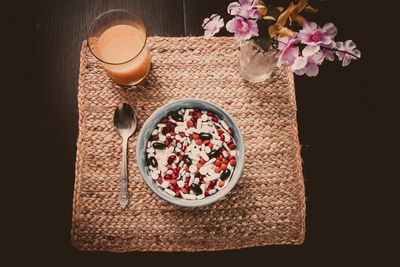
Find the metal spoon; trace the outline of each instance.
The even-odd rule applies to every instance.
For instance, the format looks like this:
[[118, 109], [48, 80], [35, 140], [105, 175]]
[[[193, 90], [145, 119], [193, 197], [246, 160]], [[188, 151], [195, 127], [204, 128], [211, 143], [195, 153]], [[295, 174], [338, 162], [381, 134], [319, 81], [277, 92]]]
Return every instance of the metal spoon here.
[[122, 146], [123, 157], [122, 158], [122, 168], [121, 173], [120, 186], [119, 203], [123, 209], [127, 206], [129, 202], [128, 183], [127, 158], [127, 150], [128, 138], [135, 132], [137, 124], [137, 119], [134, 111], [130, 105], [126, 103], [121, 103], [117, 108], [114, 115], [114, 125], [115, 129], [118, 133], [123, 139]]

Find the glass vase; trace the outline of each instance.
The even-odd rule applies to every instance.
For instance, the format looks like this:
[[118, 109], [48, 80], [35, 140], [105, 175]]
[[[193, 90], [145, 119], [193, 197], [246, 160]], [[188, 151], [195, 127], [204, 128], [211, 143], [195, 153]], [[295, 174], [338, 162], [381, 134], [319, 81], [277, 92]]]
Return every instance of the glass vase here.
[[267, 52], [263, 49], [252, 40], [246, 40], [248, 41], [241, 42], [239, 46], [240, 51], [238, 58], [238, 64], [239, 72], [242, 78], [250, 82], [262, 82], [268, 79], [276, 65], [277, 61], [276, 56], [277, 50], [271, 47]]

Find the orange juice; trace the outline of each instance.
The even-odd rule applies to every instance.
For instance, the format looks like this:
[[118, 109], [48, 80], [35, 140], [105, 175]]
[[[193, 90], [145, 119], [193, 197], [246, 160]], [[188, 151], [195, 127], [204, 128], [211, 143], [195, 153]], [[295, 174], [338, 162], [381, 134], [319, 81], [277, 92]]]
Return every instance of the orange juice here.
[[121, 85], [130, 85], [138, 83], [146, 77], [150, 69], [150, 52], [146, 42], [146, 38], [145, 33], [133, 26], [129, 25], [116, 25], [104, 31], [98, 39], [94, 48], [95, 52], [102, 61], [103, 68], [108, 74], [112, 80]]

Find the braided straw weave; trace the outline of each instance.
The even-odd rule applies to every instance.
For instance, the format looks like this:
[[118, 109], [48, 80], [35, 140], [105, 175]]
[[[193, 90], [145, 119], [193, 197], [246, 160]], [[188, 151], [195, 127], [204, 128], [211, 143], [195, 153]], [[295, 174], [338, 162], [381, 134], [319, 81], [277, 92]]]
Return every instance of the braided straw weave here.
[[[241, 248], [274, 244], [302, 244], [305, 232], [305, 196], [296, 119], [296, 107], [293, 75], [285, 68], [275, 70], [265, 83], [250, 83], [241, 79], [237, 70], [237, 43], [230, 37], [205, 39], [201, 37], [150, 37], [148, 40], [152, 57], [152, 67], [148, 76], [141, 85], [123, 88], [112, 82], [88, 50], [85, 42], [82, 47], [78, 94], [79, 114], [79, 136], [77, 146], [76, 171], [71, 237], [72, 243], [77, 249], [121, 252], [130, 251], [208, 251]], [[246, 150], [246, 159], [242, 177], [232, 191], [219, 201], [211, 205], [193, 209], [174, 206], [158, 198], [146, 185], [140, 176], [135, 157], [135, 148], [138, 132], [145, 121], [156, 109], [170, 101], [189, 97], [208, 100], [227, 110], [237, 123], [244, 137]], [[120, 102], [129, 102], [135, 109], [138, 116], [138, 130], [129, 140], [128, 156], [130, 204], [123, 211], [118, 203], [122, 140], [113, 129], [113, 112]]]

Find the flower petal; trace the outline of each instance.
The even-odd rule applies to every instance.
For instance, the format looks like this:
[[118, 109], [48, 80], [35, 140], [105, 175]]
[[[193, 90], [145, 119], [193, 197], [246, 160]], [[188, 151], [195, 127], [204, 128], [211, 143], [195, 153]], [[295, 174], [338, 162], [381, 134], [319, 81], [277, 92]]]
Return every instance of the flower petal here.
[[322, 29], [324, 33], [325, 36], [331, 38], [331, 39], [335, 37], [338, 31], [336, 27], [335, 27], [333, 23], [326, 23], [323, 27]]
[[311, 56], [311, 60], [310, 61], [314, 63], [319, 65], [323, 62], [325, 57], [323, 52], [322, 51], [318, 51], [318, 52]]
[[304, 22], [303, 25], [303, 30], [306, 32], [311, 33], [316, 30], [318, 26], [317, 25], [315, 22]]
[[361, 58], [361, 54], [360, 50], [356, 49], [354, 49], [353, 52], [353, 54], [359, 58]]
[[313, 55], [319, 51], [320, 50], [320, 46], [307, 45], [302, 51], [302, 55], [306, 57], [312, 56]]
[[312, 77], [316, 76], [318, 74], [319, 70], [319, 68], [317, 64], [313, 63], [309, 63], [305, 68], [305, 72], [307, 76]]
[[348, 40], [344, 42], [344, 48], [347, 50], [352, 50], [356, 48], [356, 44], [351, 40]]
[[350, 56], [344, 56], [342, 63], [343, 68], [344, 67], [349, 65], [351, 61], [351, 60]]
[[241, 5], [237, 2], [233, 2], [229, 4], [227, 10], [228, 14], [232, 15], [236, 15], [238, 14], [241, 7]]
[[308, 61], [307, 57], [297, 57], [294, 62], [292, 66], [291, 65], [291, 70], [293, 71], [302, 69], [306, 66]]
[[297, 70], [294, 71], [295, 74], [300, 76], [304, 74], [305, 74], [305, 68]]

